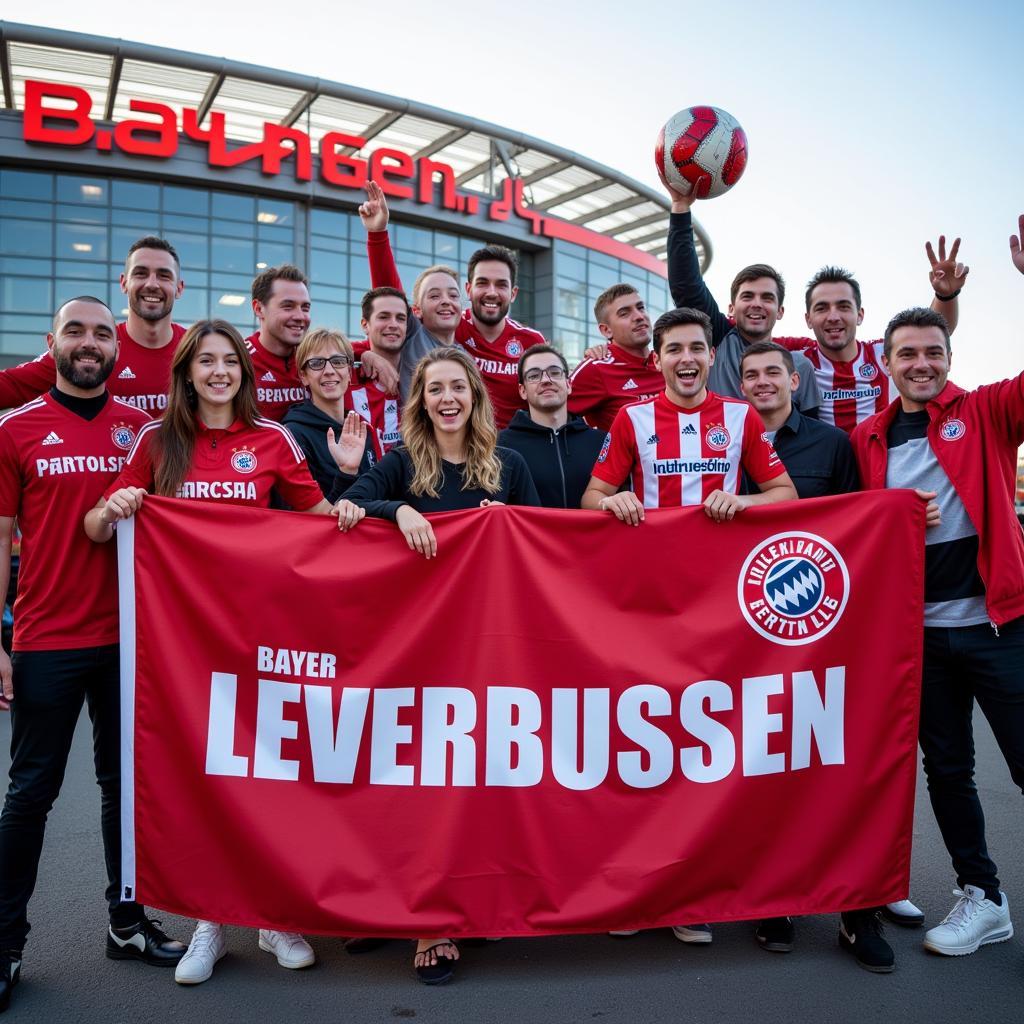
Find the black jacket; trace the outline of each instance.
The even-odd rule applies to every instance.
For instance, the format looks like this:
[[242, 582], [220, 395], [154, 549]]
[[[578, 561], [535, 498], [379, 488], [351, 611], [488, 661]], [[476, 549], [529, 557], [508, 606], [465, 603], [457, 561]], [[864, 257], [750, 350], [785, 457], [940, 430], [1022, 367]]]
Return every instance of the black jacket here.
[[[289, 408], [282, 421], [295, 438], [305, 454], [312, 475], [328, 501], [335, 503], [356, 480], [356, 476], [341, 473], [329, 452], [326, 436], [327, 427], [332, 427], [337, 438], [343, 425], [319, 409], [308, 399]], [[372, 427], [368, 426], [364, 453], [357, 474], [365, 473], [376, 462], [371, 435]]]
[[526, 411], [518, 409], [507, 428], [500, 432], [498, 444], [519, 452], [526, 462], [534, 481], [542, 506], [547, 507], [578, 509], [596, 461], [607, 435], [603, 431], [590, 427], [578, 416], [571, 416], [563, 428], [557, 430], [535, 423]]

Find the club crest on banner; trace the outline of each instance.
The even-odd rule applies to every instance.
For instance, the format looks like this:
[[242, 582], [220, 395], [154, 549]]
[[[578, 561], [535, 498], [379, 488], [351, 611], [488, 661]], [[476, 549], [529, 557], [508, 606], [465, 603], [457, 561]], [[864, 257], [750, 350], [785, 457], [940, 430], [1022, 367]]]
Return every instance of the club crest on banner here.
[[768, 640], [784, 646], [798, 646], [814, 642], [832, 630], [845, 611], [850, 589], [848, 569], [842, 557], [832, 544], [818, 535], [790, 530], [768, 538], [751, 551], [743, 564], [738, 581], [738, 600], [743, 615], [753, 629]]

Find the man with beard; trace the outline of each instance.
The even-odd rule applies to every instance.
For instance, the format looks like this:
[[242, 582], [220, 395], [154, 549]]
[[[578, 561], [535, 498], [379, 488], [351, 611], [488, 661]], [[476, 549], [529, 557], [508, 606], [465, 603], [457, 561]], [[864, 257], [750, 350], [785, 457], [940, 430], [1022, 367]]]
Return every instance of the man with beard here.
[[118, 474], [137, 433], [150, 416], [108, 393], [105, 382], [115, 368], [118, 352], [117, 330], [112, 313], [101, 300], [82, 296], [64, 303], [56, 312], [48, 342], [57, 380], [49, 392], [0, 418], [0, 590], [6, 589], [12, 529], [16, 518], [22, 532], [21, 565], [12, 658], [0, 650], [0, 708], [11, 710], [12, 722], [10, 783], [0, 820], [0, 1010], [5, 1009], [20, 975], [22, 950], [30, 927], [25, 913], [35, 886], [47, 815], [60, 790], [78, 717], [85, 702], [92, 722], [96, 777], [101, 790], [101, 824], [108, 880], [106, 892], [110, 918], [105, 951], [111, 959], [137, 959], [153, 965], [173, 966], [186, 949], [167, 937], [135, 902], [120, 902], [120, 714], [116, 551], [90, 542], [82, 530], [83, 517]]
[[244, 340], [254, 364], [259, 411], [267, 418], [280, 423], [289, 408], [307, 397], [307, 392], [300, 382], [294, 354], [309, 328], [311, 304], [307, 278], [299, 268], [288, 263], [275, 267], [267, 268], [254, 278], [252, 285], [252, 307], [260, 325], [259, 330]]
[[[117, 325], [118, 357], [109, 385], [109, 392], [154, 415], [160, 415], [165, 407], [171, 360], [185, 328], [171, 320], [174, 303], [184, 290], [178, 256], [173, 246], [162, 238], [146, 236], [133, 243], [128, 252], [124, 271], [120, 277], [121, 290], [127, 296], [129, 312], [127, 321]], [[44, 393], [54, 386], [57, 376], [53, 357], [49, 350], [35, 360], [0, 371], [0, 409], [18, 406]]]

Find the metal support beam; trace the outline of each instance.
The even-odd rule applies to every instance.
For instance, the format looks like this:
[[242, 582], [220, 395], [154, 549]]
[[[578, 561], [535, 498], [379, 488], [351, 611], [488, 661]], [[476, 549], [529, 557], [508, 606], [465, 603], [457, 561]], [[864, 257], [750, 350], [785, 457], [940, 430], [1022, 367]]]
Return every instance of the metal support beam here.
[[123, 57], [119, 49], [114, 56], [111, 67], [104, 114], [104, 120], [108, 121], [112, 120], [123, 64]]
[[667, 220], [665, 211], [659, 211], [659, 212], [613, 228], [605, 229], [601, 229], [600, 233], [606, 234], [610, 236], [615, 236], [650, 224], [659, 223], [665, 226], [665, 230], [667, 230]]
[[528, 187], [534, 183], [548, 177], [572, 166], [571, 162], [564, 160], [558, 160], [546, 165], [523, 177], [524, 186]]
[[596, 180], [554, 197], [534, 206], [535, 210], [542, 211], [550, 209], [564, 203], [589, 194], [614, 183], [606, 178], [598, 178]]
[[14, 94], [10, 69], [10, 62], [9, 43], [0, 31], [0, 79], [2, 83], [4, 95], [4, 106], [9, 109], [14, 109]]
[[201, 124], [209, 112], [216, 97], [226, 78], [226, 73], [222, 70], [214, 74], [197, 109], [197, 123]]
[[285, 127], [292, 127], [307, 110], [320, 94], [318, 90], [310, 90], [305, 93], [294, 105], [281, 121], [281, 125]]
[[[627, 198], [596, 211], [589, 212], [572, 220], [571, 223], [581, 225], [608, 215], [625, 210], [649, 201], [649, 197], [637, 195]], [[664, 210], [659, 215], [664, 217]]]
[[429, 144], [412, 155], [413, 160], [430, 157], [469, 134], [467, 129], [456, 128], [443, 135], [432, 143]]
[[647, 234], [640, 237], [626, 240], [621, 238], [620, 241], [625, 241], [626, 244], [637, 247], [645, 243], [660, 239], [667, 238], [667, 233], [668, 227], [666, 223], [656, 231]]
[[[368, 142], [404, 115], [404, 111], [387, 111], [364, 130], [360, 135]], [[355, 147], [347, 146], [336, 151], [349, 157], [358, 151]]]

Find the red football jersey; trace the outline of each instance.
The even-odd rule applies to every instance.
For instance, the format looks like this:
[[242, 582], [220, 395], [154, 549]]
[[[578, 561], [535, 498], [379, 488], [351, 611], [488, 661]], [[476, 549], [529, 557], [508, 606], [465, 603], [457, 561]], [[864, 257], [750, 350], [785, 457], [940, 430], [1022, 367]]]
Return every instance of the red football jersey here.
[[545, 342], [545, 337], [539, 332], [507, 317], [502, 333], [496, 341], [490, 342], [483, 338], [473, 321], [471, 309], [465, 310], [456, 330], [456, 340], [473, 358], [480, 370], [493, 405], [497, 429], [506, 427], [517, 410], [526, 408], [526, 402], [519, 397], [517, 369], [519, 357], [526, 349]]
[[0, 418], [0, 515], [17, 518], [22, 538], [13, 648], [17, 650], [62, 650], [118, 643], [118, 597], [115, 544], [94, 544], [84, 533], [82, 522], [110, 482], [117, 477], [136, 438], [149, 415], [113, 397], [93, 420], [85, 420], [46, 394]]
[[[292, 509], [304, 511], [319, 503], [324, 496], [311, 475], [303, 451], [285, 427], [271, 420], [259, 419], [251, 429], [238, 419], [226, 429], [209, 429], [199, 420], [191, 468], [175, 496], [183, 499], [213, 501], [263, 508], [271, 507], [271, 490], [276, 489]], [[106, 488], [105, 498], [121, 487], [140, 487], [152, 492], [154, 481], [152, 441], [161, 423], [155, 422], [141, 431], [127, 458], [121, 475]]]
[[[178, 344], [187, 329], [179, 324], [172, 324], [172, 339], [169, 344], [155, 349], [142, 346], [129, 335], [126, 322], [117, 325], [119, 351], [113, 372], [106, 385], [110, 393], [153, 415], [161, 415], [166, 406], [171, 363]], [[48, 391], [56, 383], [56, 366], [48, 350], [34, 360], [0, 371], [0, 408], [18, 406]]]
[[831, 360], [820, 348], [815, 338], [778, 338], [773, 339], [792, 351], [801, 351], [814, 366], [816, 379], [821, 397], [818, 418], [849, 433], [862, 421], [886, 408], [896, 396], [897, 392], [882, 362], [884, 341], [857, 341], [858, 351], [854, 360], [846, 362]]
[[618, 410], [624, 406], [653, 398], [664, 391], [664, 377], [654, 364], [654, 352], [649, 352], [645, 358], [639, 358], [613, 343], [609, 343], [607, 356], [599, 360], [584, 359], [571, 375], [571, 390], [568, 400], [569, 412], [583, 416], [590, 425], [606, 432], [610, 429]]
[[759, 485], [785, 474], [785, 469], [765, 431], [764, 425], [756, 411], [745, 402], [708, 393], [702, 404], [689, 410], [676, 405], [663, 394], [648, 401], [624, 407], [617, 414], [604, 447], [593, 470], [593, 475], [616, 488], [632, 475], [633, 490], [647, 509], [700, 505], [714, 489], [738, 494], [743, 469]]
[[299, 379], [294, 357], [294, 352], [283, 358], [270, 353], [261, 343], [258, 331], [245, 339], [246, 346], [253, 361], [257, 394], [257, 403], [261, 414], [269, 419], [280, 422], [289, 408], [307, 398], [308, 394]]
[[[401, 442], [400, 428], [401, 400], [399, 396], [385, 391], [381, 385], [363, 374], [361, 370], [353, 368], [349, 387], [345, 394], [343, 406], [346, 412], [354, 410], [367, 422], [371, 429], [377, 459]], [[354, 354], [358, 360], [371, 346], [366, 339], [353, 343]]]

